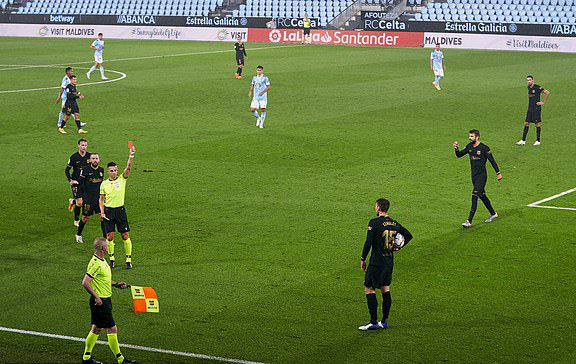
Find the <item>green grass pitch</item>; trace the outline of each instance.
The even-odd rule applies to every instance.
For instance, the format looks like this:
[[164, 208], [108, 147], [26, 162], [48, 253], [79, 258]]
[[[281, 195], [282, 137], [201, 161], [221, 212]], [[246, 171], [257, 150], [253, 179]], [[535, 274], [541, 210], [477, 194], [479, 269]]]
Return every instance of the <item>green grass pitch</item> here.
[[[120, 342], [145, 346], [271, 363], [574, 363], [574, 314], [575, 211], [529, 208], [525, 205], [575, 187], [574, 151], [576, 76], [576, 55], [566, 54], [445, 50], [446, 74], [440, 93], [433, 88], [428, 49], [403, 49], [247, 44], [248, 59], [243, 81], [236, 81], [234, 56], [229, 43], [106, 40], [105, 67], [128, 75], [119, 82], [78, 87], [87, 97], [80, 102], [82, 120], [88, 122], [89, 151], [100, 152], [103, 164], [114, 159], [122, 168], [128, 156], [127, 141], [133, 139], [138, 151], [127, 189], [126, 204], [132, 230], [134, 270], [114, 269], [114, 279], [155, 287], [160, 299], [160, 314], [132, 314], [130, 292], [115, 290], [113, 300]], [[92, 253], [90, 241], [100, 233], [95, 218], [86, 226], [84, 245], [75, 243], [71, 214], [65, 209], [70, 192], [63, 172], [67, 159], [75, 150], [78, 134], [60, 135], [56, 130], [58, 90], [0, 93], [0, 189], [3, 193], [0, 211], [0, 326], [85, 338], [89, 328], [88, 295], [79, 284]], [[389, 331], [359, 332], [356, 327], [369, 321], [358, 260], [375, 199], [383, 195], [391, 200], [391, 215], [412, 231], [416, 239], [396, 255], [392, 292], [393, 302]], [[87, 82], [84, 74], [92, 58], [88, 40], [1, 38], [0, 65], [0, 79], [0, 91], [59, 86], [65, 63], [76, 67], [80, 84]], [[452, 141], [465, 145], [469, 128], [480, 128], [482, 141], [490, 146], [505, 178], [499, 183], [491, 172], [486, 191], [501, 217], [491, 224], [482, 223], [488, 214], [480, 203], [473, 229], [463, 231], [460, 225], [468, 215], [471, 189], [469, 161], [454, 157]], [[0, 363], [78, 363], [83, 349], [82, 343], [0, 332]], [[532, 126], [526, 147], [517, 146], [527, 105], [525, 77], [529, 73], [553, 93], [543, 109], [542, 146], [532, 147], [536, 132]], [[249, 81], [259, 63], [271, 80], [268, 115], [264, 130], [257, 129], [248, 109]], [[206, 363], [210, 361], [125, 349], [123, 353], [141, 363]], [[94, 357], [107, 363], [115, 362], [107, 346], [96, 346]], [[200, 52], [187, 56], [114, 61], [118, 59]], [[14, 65], [53, 65], [62, 67], [20, 68]], [[117, 255], [122, 258], [123, 246], [117, 236]], [[90, 81], [100, 80], [97, 70]]]

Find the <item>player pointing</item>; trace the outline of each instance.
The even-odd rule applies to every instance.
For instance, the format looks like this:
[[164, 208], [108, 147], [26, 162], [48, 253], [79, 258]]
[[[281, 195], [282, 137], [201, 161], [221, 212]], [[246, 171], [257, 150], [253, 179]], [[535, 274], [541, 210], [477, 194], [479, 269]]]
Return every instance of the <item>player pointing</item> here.
[[[541, 125], [541, 107], [547, 102], [550, 92], [544, 88], [534, 83], [534, 79], [532, 75], [528, 75], [527, 78], [529, 102], [523, 132], [522, 139], [515, 144], [525, 145], [530, 123], [534, 123], [536, 127], [536, 140], [534, 146], [540, 146]], [[540, 101], [540, 95], [544, 93], [544, 101]]]
[[457, 141], [453, 144], [455, 155], [459, 158], [469, 154], [471, 167], [471, 172], [473, 187], [471, 208], [468, 220], [461, 225], [466, 229], [472, 226], [472, 221], [476, 211], [478, 199], [480, 198], [491, 215], [485, 222], [489, 223], [499, 216], [493, 208], [490, 201], [485, 193], [485, 186], [487, 181], [486, 160], [490, 162], [496, 173], [498, 182], [502, 179], [502, 175], [489, 147], [480, 142], [480, 132], [475, 129], [469, 130], [469, 138], [470, 142], [463, 150], [459, 150], [459, 145]]
[[430, 67], [433, 72], [435, 76], [435, 80], [433, 84], [437, 90], [441, 90], [440, 86], [440, 82], [444, 76], [444, 58], [443, 53], [440, 49], [440, 44], [436, 42], [435, 48], [436, 49], [432, 51], [430, 59]]
[[[250, 109], [252, 113], [257, 119], [256, 127], [262, 128], [266, 117], [267, 97], [267, 93], [270, 88], [270, 82], [267, 76], [263, 75], [263, 66], [257, 66], [257, 75], [253, 77], [251, 85], [248, 95], [250, 98], [253, 92], [253, 99], [251, 103]], [[259, 115], [257, 110], [259, 107], [261, 111], [261, 115]]]
[[103, 57], [103, 50], [105, 46], [103, 38], [103, 33], [99, 33], [97, 39], [92, 42], [90, 48], [95, 50], [94, 55], [95, 64], [90, 69], [86, 74], [87, 78], [90, 79], [90, 74], [98, 67], [99, 67], [102, 80], [109, 80], [104, 76]]

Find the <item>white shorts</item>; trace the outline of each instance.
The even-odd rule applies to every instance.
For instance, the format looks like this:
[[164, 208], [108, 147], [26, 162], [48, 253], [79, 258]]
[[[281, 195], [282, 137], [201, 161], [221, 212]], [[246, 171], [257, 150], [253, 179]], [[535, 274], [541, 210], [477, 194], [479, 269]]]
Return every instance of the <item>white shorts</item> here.
[[102, 55], [99, 55], [95, 54], [94, 57], [95, 62], [101, 64], [103, 63], [103, 59]]
[[253, 99], [250, 106], [252, 108], [256, 108], [256, 109], [260, 108], [261, 109], [265, 109], [267, 106], [267, 100], [255, 100]]
[[438, 69], [434, 68], [434, 74], [435, 76], [444, 77], [444, 73], [443, 68]]

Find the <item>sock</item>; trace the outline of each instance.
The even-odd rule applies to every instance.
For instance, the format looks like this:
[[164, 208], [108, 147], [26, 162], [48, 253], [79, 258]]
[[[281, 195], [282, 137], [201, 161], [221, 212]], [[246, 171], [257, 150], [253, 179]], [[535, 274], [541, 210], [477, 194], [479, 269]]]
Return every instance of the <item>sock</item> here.
[[540, 141], [541, 127], [536, 127], [536, 131], [537, 139], [535, 140]]
[[66, 121], [63, 119], [60, 125], [60, 128], [64, 128], [66, 125], [67, 121]]
[[78, 229], [77, 231], [77, 235], [81, 236], [84, 228], [86, 224], [82, 218], [79, 223]]
[[78, 221], [80, 220], [80, 216], [81, 208], [75, 205], [74, 208], [74, 221]]
[[522, 140], [525, 141], [529, 130], [529, 126], [524, 126], [523, 134], [522, 136]]
[[57, 124], [58, 128], [61, 128], [62, 122], [64, 117], [64, 113], [61, 111], [60, 111], [58, 120]]
[[94, 333], [90, 331], [86, 339], [85, 344], [85, 348], [83, 358], [83, 360], [89, 360], [91, 357], [91, 353], [96, 343], [99, 336], [99, 335]]
[[109, 239], [108, 243], [109, 251], [109, 259], [111, 260], [115, 260], [114, 254], [114, 250], [115, 246], [113, 239], [111, 242]]
[[474, 195], [472, 195], [472, 203], [470, 212], [468, 220], [471, 223], [475, 214], [477, 208], [478, 196]]
[[237, 72], [236, 72], [239, 76], [241, 73], [241, 68], [239, 67], [237, 67]]
[[266, 117], [266, 112], [262, 112], [261, 116], [261, 120], [260, 125], [263, 125], [264, 121]]
[[383, 303], [382, 305], [383, 313], [383, 317], [382, 322], [386, 322], [389, 316], [389, 314], [392, 302], [391, 295], [390, 291], [386, 292], [382, 292]]
[[96, 68], [95, 64], [94, 66], [92, 66], [88, 72], [88, 74], [92, 73]]
[[101, 78], [105, 78], [104, 73], [104, 68], [105, 67], [101, 66], [100, 67]]
[[368, 307], [370, 314], [370, 322], [371, 324], [375, 324], [378, 322], [377, 317], [378, 302], [377, 301], [376, 295], [377, 294], [374, 293], [370, 294], [366, 294], [366, 296]]
[[126, 240], [124, 240], [124, 246], [126, 257], [126, 262], [131, 262], [132, 248], [132, 243], [130, 238]]
[[496, 212], [495, 211], [492, 206], [490, 201], [486, 195], [484, 193], [480, 198], [491, 215], [495, 215]]
[[257, 118], [261, 117], [260, 116], [257, 111], [253, 111], [252, 114]]
[[440, 76], [438, 76], [438, 82], [437, 80], [438, 87], [440, 85], [440, 81], [444, 78]]
[[243, 67], [239, 67], [238, 69], [238, 73], [240, 77], [242, 74]]
[[113, 333], [109, 333], [107, 334], [108, 340], [108, 344], [111, 350], [116, 357], [118, 363], [122, 363], [124, 361], [124, 357], [121, 353], [120, 351], [119, 344], [116, 333], [112, 334]]
[[435, 76], [435, 82], [437, 85], [439, 81], [439, 77], [437, 76]]
[[78, 129], [81, 129], [81, 123], [79, 119], [76, 120], [75, 118], [75, 122], [76, 124]]

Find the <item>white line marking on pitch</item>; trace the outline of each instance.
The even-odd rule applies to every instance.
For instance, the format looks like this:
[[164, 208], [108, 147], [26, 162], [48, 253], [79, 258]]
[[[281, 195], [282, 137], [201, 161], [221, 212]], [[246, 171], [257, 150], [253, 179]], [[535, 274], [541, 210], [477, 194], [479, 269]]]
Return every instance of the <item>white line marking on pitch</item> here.
[[[119, 81], [127, 77], [125, 73], [118, 71], [108, 69], [106, 72], [110, 72], [115, 73], [120, 75], [120, 77], [112, 79], [93, 82], [83, 83], [79, 83], [78, 86], [85, 86], [92, 85], [101, 84]], [[51, 87], [35, 88], [30, 89], [10, 90], [0, 90], [0, 94], [11, 93], [25, 92], [38, 91], [54, 89], [60, 89], [60, 86], [55, 86]], [[41, 66], [41, 67], [48, 68], [53, 68], [58, 67], [51, 65]], [[84, 68], [78, 67], [78, 69], [87, 69], [89, 68]], [[40, 67], [39, 65], [34, 67]]]
[[[160, 55], [148, 56], [125, 58], [106, 60], [106, 63], [110, 62], [119, 61], [126, 61], [141, 60], [162, 58], [175, 57], [189, 56], [193, 55], [214, 54], [221, 53], [234, 52], [234, 50], [227, 49], [226, 50], [195, 52], [184, 53], [176, 54]], [[54, 66], [64, 66], [72, 64], [87, 64], [94, 63], [94, 61], [83, 61], [81, 62], [77, 62], [63, 63], [47, 65], [20, 65], [4, 64], [0, 64], [0, 67], [15, 67], [13, 68], [8, 68], [0, 69], [0, 71], [7, 70], [21, 69], [30, 68], [45, 67]], [[250, 49], [251, 51], [260, 50], [273, 49], [278, 48], [297, 47], [301, 45], [283, 45], [281, 46], [259, 47]]]
[[571, 189], [552, 196], [546, 198], [532, 203], [526, 206], [529, 206], [527, 207], [544, 208], [566, 210], [576, 211], [576, 208], [559, 207], [553, 206], [544, 206], [539, 204], [546, 202], [547, 202], [560, 197], [571, 193], [576, 192], [576, 188]]
[[[183, 352], [135, 345], [127, 344], [121, 344], [118, 346], [127, 348], [145, 351], [161, 353], [174, 355], [194, 358], [224, 362], [230, 363], [247, 364], [266, 364], [266, 363], [237, 359], [227, 358], [187, 352]], [[85, 338], [76, 337], [61, 335], [40, 332], [16, 329], [4, 327], [0, 326], [0, 331], [16, 333], [37, 336], [80, 342], [84, 342]], [[98, 340], [97, 343], [103, 345], [108, 345], [107, 342]]]

